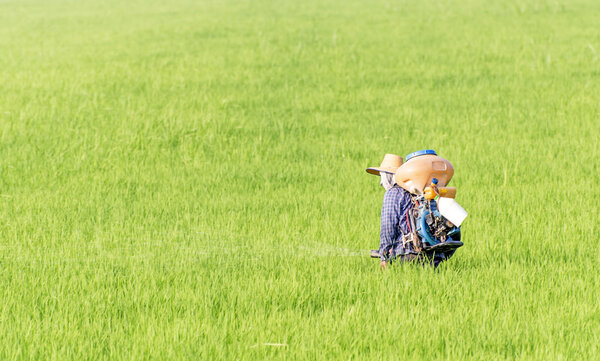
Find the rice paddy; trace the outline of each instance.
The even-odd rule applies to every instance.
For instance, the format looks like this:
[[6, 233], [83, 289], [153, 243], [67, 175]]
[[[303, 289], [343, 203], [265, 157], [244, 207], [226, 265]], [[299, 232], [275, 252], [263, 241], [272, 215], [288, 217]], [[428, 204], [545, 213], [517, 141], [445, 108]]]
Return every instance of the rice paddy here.
[[[0, 360], [433, 360], [592, 360], [600, 358], [599, 219], [598, 198], [600, 143], [600, 3], [592, 1], [454, 1], [358, 0], [336, 1], [122, 1], [0, 0]], [[383, 273], [368, 251], [378, 247], [382, 187], [364, 168], [379, 164], [385, 152], [401, 155], [430, 147], [454, 164], [457, 201], [470, 213], [462, 228], [464, 247], [437, 270], [396, 264]]]

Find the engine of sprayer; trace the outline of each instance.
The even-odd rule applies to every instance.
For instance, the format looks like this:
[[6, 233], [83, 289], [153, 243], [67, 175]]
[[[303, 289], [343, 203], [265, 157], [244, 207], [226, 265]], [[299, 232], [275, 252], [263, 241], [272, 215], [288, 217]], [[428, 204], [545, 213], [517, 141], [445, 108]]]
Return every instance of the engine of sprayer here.
[[417, 196], [414, 198], [415, 206], [413, 209], [414, 225], [416, 232], [420, 239], [423, 248], [426, 249], [435, 245], [451, 241], [460, 241], [461, 237], [460, 227], [455, 225], [447, 219], [439, 212], [436, 200], [433, 199], [429, 200], [422, 196]]

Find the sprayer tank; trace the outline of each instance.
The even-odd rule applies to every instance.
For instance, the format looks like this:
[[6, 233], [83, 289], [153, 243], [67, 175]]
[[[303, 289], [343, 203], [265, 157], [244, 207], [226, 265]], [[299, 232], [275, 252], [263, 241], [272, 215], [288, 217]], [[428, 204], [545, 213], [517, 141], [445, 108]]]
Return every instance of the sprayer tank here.
[[398, 185], [408, 191], [414, 194], [419, 194], [423, 193], [425, 187], [430, 184], [433, 178], [438, 178], [438, 187], [445, 187], [451, 179], [454, 173], [454, 169], [451, 163], [447, 160], [436, 155], [434, 151], [429, 150], [425, 151], [421, 151], [410, 154], [406, 157], [407, 161], [399, 167], [395, 174], [395, 180]]

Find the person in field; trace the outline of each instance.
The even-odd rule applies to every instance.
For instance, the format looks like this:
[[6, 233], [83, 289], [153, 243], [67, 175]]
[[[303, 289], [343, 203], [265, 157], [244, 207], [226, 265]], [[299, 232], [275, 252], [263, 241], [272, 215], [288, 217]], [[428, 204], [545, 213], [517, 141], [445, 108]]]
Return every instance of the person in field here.
[[397, 155], [391, 154], [386, 154], [380, 166], [367, 168], [365, 171], [371, 174], [380, 176], [380, 184], [385, 190], [381, 214], [380, 244], [378, 253], [381, 261], [381, 266], [384, 270], [391, 261], [419, 261], [424, 263], [428, 263], [435, 267], [446, 258], [443, 254], [437, 255], [433, 257], [425, 253], [416, 251], [413, 246], [412, 242], [403, 242], [404, 235], [408, 235], [410, 231], [409, 218], [408, 212], [413, 208], [413, 204], [410, 193], [396, 184], [394, 177], [395, 172], [403, 164], [403, 159]]

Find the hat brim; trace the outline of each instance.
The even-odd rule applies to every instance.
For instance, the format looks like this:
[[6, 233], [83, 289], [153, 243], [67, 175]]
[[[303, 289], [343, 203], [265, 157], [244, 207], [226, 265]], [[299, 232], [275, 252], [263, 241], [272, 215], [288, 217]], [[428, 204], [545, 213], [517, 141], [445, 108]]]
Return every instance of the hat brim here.
[[380, 174], [380, 172], [382, 172], [390, 174], [395, 174], [395, 173], [397, 169], [388, 168], [384, 168], [370, 167], [366, 169], [366, 171], [367, 173], [379, 176]]

